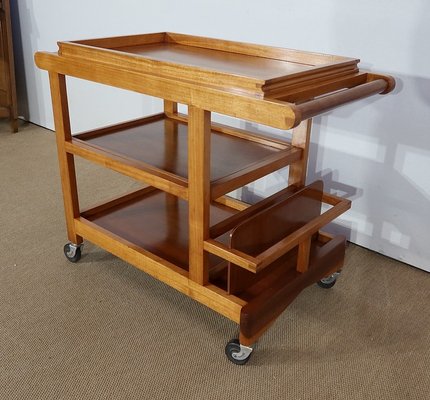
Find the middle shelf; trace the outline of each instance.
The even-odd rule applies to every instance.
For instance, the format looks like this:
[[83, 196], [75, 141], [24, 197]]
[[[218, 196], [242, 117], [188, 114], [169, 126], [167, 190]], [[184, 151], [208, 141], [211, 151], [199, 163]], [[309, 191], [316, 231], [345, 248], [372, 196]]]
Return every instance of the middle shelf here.
[[[188, 198], [188, 129], [186, 117], [178, 115], [174, 117], [167, 117], [163, 112], [156, 115], [75, 135], [70, 142], [66, 142], [66, 151], [80, 156], [161, 189], [184, 199]], [[289, 142], [275, 139], [218, 124], [212, 124], [211, 147], [211, 198], [216, 199], [227, 193], [299, 160], [302, 156], [302, 149], [292, 146]]]

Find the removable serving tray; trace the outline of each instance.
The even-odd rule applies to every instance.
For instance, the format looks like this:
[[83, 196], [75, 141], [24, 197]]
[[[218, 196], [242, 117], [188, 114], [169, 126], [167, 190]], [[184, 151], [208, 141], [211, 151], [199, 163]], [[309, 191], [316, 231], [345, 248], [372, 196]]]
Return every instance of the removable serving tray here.
[[228, 41], [195, 36], [164, 32], [164, 33], [147, 34], [65, 42], [58, 42], [60, 56], [68, 57], [78, 57], [86, 59], [94, 59], [108, 64], [123, 65], [128, 69], [177, 80], [191, 81], [200, 84], [232, 91], [244, 92], [261, 98], [274, 91], [284, 90], [301, 83], [353, 74], [357, 72], [358, 59], [287, 49]]

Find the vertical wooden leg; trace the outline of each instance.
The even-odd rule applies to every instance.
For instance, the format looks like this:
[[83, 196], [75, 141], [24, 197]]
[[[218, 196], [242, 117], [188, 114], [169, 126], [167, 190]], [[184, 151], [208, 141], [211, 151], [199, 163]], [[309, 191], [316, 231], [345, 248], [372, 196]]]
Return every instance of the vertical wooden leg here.
[[303, 152], [302, 158], [298, 161], [290, 165], [289, 170], [289, 185], [305, 186], [310, 141], [310, 137], [312, 124], [312, 118], [302, 122], [297, 127], [293, 129], [292, 138], [292, 145], [297, 147], [302, 148]]
[[239, 337], [240, 344], [247, 346], [251, 346], [255, 344], [258, 340], [273, 324], [276, 320], [276, 318], [275, 318], [269, 322], [262, 328], [251, 337], [245, 336], [240, 330]]
[[190, 105], [189, 111], [188, 146], [188, 177], [189, 211], [189, 275], [190, 279], [202, 285], [207, 284], [209, 276], [208, 269], [208, 258], [206, 253], [203, 248], [203, 241], [209, 238], [209, 215], [210, 191], [210, 112], [191, 106]]
[[74, 159], [73, 155], [66, 152], [65, 147], [65, 142], [71, 140], [71, 134], [66, 87], [65, 76], [52, 72], [49, 73], [55, 125], [58, 156], [62, 186], [65, 213], [68, 237], [71, 242], [75, 244], [82, 244], [82, 238], [76, 234], [74, 222], [74, 218], [80, 217], [76, 179]]
[[299, 244], [298, 248], [297, 267], [296, 266], [297, 271], [303, 273], [307, 271], [308, 269], [310, 256], [311, 242], [311, 238], [313, 237], [309, 237]]
[[[164, 148], [166, 161], [165, 168], [168, 171], [174, 171], [178, 161], [178, 125], [177, 121], [167, 118], [164, 121], [164, 128], [165, 144]], [[165, 193], [166, 199], [166, 215], [174, 215], [178, 213], [179, 207], [179, 201], [178, 197], [171, 194]], [[164, 100], [164, 111], [166, 116], [169, 116], [177, 112], [177, 103]], [[176, 227], [172, 224], [167, 224], [168, 237], [173, 238], [178, 237], [179, 233]]]
[[[178, 150], [178, 125], [177, 121], [167, 118], [164, 120], [165, 132], [165, 158], [167, 163], [166, 168], [169, 171], [173, 171], [175, 167], [177, 162]], [[164, 112], [167, 117], [176, 113], [177, 113], [177, 103], [165, 100], [164, 101]]]
[[177, 114], [178, 110], [177, 104], [178, 103], [167, 100], [164, 100], [164, 112], [166, 116], [170, 116], [176, 114]]
[[10, 124], [11, 130], [13, 133], [17, 133], [18, 131], [18, 119], [13, 117], [10, 120]]

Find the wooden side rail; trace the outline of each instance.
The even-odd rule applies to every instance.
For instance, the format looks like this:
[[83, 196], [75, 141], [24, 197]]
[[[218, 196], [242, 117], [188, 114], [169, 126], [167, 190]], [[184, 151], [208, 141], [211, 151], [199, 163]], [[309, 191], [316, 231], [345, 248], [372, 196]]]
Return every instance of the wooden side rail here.
[[258, 259], [243, 252], [239, 250], [233, 249], [217, 241], [212, 239], [204, 240], [204, 250], [221, 258], [235, 264], [240, 267], [253, 273], [256, 273], [258, 270]]
[[377, 79], [352, 88], [340, 91], [297, 105], [296, 107], [302, 121], [323, 113], [327, 112], [339, 106], [361, 99], [368, 97], [375, 94], [380, 94], [385, 92], [390, 89], [390, 83], [388, 80], [382, 79]]

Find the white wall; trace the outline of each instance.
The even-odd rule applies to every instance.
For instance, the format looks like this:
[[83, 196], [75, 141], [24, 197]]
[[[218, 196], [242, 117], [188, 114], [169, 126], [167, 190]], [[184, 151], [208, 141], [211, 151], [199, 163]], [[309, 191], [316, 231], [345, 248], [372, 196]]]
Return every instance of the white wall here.
[[[426, 0], [325, 0], [304, 0], [300, 1], [274, 0], [263, 2], [255, 0], [205, 2], [201, 0], [184, 0], [177, 2], [163, 0], [151, 1], [128, 0], [116, 1], [105, 0], [62, 2], [51, 0], [18, 0], [13, 9], [21, 113], [31, 121], [49, 128], [53, 126], [47, 74], [34, 68], [33, 53], [37, 50], [56, 51], [56, 41], [161, 31], [173, 31], [361, 58], [360, 67], [396, 76], [398, 86], [393, 95], [373, 97], [336, 110], [327, 115], [315, 118], [309, 175], [309, 180], [322, 176], [328, 189], [339, 193], [353, 200], [353, 207], [334, 229], [344, 231], [351, 241], [424, 269], [430, 270], [429, 226], [430, 222], [430, 54], [428, 43], [430, 35], [430, 2]], [[73, 126], [77, 131], [154, 112], [160, 109], [161, 101], [72, 79], [69, 86]], [[272, 190], [285, 180], [285, 174], [278, 173], [254, 186], [253, 190]]]

